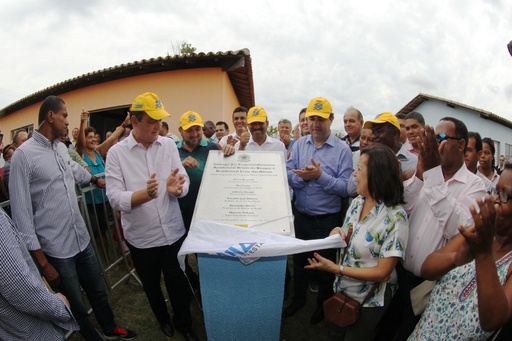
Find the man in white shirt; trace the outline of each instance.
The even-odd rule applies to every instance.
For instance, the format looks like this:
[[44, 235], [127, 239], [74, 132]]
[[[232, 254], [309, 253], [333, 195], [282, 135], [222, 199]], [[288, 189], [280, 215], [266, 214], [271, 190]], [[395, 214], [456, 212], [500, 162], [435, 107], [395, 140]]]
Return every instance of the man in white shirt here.
[[118, 143], [110, 149], [106, 165], [107, 196], [113, 208], [121, 212], [125, 239], [130, 250], [135, 267], [142, 282], [147, 298], [164, 334], [170, 338], [175, 334], [160, 285], [161, 272], [164, 274], [165, 284], [174, 313], [173, 322], [176, 329], [183, 334], [186, 340], [196, 340], [191, 328], [192, 321], [189, 307], [191, 291], [186, 278], [178, 265], [177, 254], [186, 236], [186, 232], [177, 198], [185, 197], [189, 189], [189, 178], [181, 162], [176, 144], [173, 140], [159, 135], [162, 123], [162, 119], [169, 116], [159, 98], [154, 93], [144, 93], [136, 98], [130, 109], [132, 132], [126, 139]]
[[383, 339], [393, 339], [394, 334], [398, 328], [397, 340], [406, 340], [412, 332], [420, 317], [415, 315], [412, 309], [410, 291], [424, 281], [421, 277], [421, 266], [428, 255], [442, 247], [458, 233], [457, 225], [468, 226], [473, 222], [468, 208], [486, 194], [482, 180], [466, 168], [464, 156], [468, 140], [468, 131], [463, 122], [454, 118], [446, 117], [441, 119], [435, 130], [430, 126], [425, 126], [424, 134], [420, 135], [419, 151], [420, 155], [415, 175], [404, 182], [404, 206], [409, 216], [409, 237], [403, 266], [398, 265], [399, 287], [386, 314], [380, 323], [381, 328], [377, 335]]
[[242, 133], [240, 141], [235, 145], [235, 149], [239, 150], [254, 151], [282, 151], [286, 157], [287, 150], [283, 142], [271, 137], [267, 133], [268, 123], [267, 114], [264, 108], [256, 106], [250, 109], [247, 116], [247, 122], [249, 127], [250, 133], [246, 132]]
[[234, 146], [240, 139], [241, 134], [245, 131], [247, 131], [247, 115], [248, 109], [242, 106], [239, 106], [234, 109], [232, 116], [232, 121], [235, 128], [235, 132], [225, 136], [218, 142], [221, 147], [229, 143]]

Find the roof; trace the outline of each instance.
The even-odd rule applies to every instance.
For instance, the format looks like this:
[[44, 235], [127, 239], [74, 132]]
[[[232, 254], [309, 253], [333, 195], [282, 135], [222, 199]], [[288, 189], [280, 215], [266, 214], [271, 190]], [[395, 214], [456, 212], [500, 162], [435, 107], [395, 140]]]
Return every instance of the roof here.
[[407, 114], [415, 110], [418, 106], [424, 102], [432, 99], [438, 101], [445, 102], [447, 106], [454, 108], [457, 107], [471, 111], [477, 113], [481, 118], [490, 120], [512, 129], [512, 121], [506, 119], [502, 117], [491, 112], [480, 109], [457, 102], [434, 96], [426, 94], [420, 93], [402, 108], [397, 112]]
[[0, 110], [0, 118], [8, 115], [21, 109], [44, 100], [48, 95], [59, 95], [74, 90], [97, 84], [145, 74], [168, 71], [204, 68], [219, 67], [227, 73], [240, 104], [248, 108], [255, 105], [252, 64], [249, 50], [245, 48], [237, 51], [198, 53], [152, 58], [116, 66], [92, 72], [61, 82], [25, 97], [7, 106]]

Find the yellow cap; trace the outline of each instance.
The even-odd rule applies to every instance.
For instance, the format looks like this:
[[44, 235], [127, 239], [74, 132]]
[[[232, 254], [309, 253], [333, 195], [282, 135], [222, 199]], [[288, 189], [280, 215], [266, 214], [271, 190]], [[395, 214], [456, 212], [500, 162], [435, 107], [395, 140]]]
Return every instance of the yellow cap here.
[[147, 113], [152, 119], [156, 120], [160, 120], [171, 115], [165, 110], [163, 105], [159, 98], [156, 94], [149, 92], [140, 95], [136, 97], [129, 110], [132, 111], [143, 111]]
[[191, 111], [187, 111], [182, 115], [180, 119], [180, 123], [179, 127], [183, 129], [184, 130], [186, 130], [193, 126], [198, 126], [203, 127], [203, 121], [201, 117], [198, 113]]
[[396, 127], [399, 131], [400, 129], [400, 125], [398, 120], [395, 115], [390, 112], [383, 112], [375, 117], [375, 119], [373, 120], [366, 121], [364, 124], [364, 128], [368, 128], [372, 130], [373, 124], [378, 124], [389, 123]]
[[247, 124], [256, 123], [254, 122], [259, 122], [263, 123], [267, 121], [267, 114], [264, 108], [257, 106], [250, 108], [247, 115]]
[[333, 112], [332, 107], [329, 101], [326, 99], [322, 97], [317, 97], [313, 99], [312, 99], [309, 104], [306, 110], [306, 114], [305, 117], [316, 116], [323, 117], [321, 118], [328, 119]]

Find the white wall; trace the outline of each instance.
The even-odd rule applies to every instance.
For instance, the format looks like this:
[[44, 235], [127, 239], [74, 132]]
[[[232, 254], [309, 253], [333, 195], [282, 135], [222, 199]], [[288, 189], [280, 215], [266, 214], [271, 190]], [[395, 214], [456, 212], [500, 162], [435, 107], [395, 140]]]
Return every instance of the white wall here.
[[500, 150], [495, 154], [499, 155], [504, 154], [510, 159], [511, 155], [506, 155], [505, 145], [507, 144], [512, 145], [512, 129], [490, 120], [481, 118], [478, 113], [462, 108], [456, 106], [455, 108], [448, 107], [445, 102], [431, 99], [420, 104], [414, 111], [421, 113], [424, 116], [426, 124], [436, 126], [440, 119], [447, 116], [457, 118], [465, 123], [469, 131], [474, 131], [479, 133], [483, 137], [489, 137], [496, 141], [500, 142], [499, 145]]

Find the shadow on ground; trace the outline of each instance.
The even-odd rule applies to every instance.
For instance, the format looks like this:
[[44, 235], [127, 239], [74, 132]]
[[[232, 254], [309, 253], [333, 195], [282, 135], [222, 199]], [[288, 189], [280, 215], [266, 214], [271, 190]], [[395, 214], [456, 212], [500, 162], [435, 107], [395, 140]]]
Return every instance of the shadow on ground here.
[[[136, 331], [138, 336], [135, 340], [144, 341], [154, 341], [165, 340], [180, 341], [185, 339], [177, 331], [173, 338], [168, 338], [161, 332], [158, 324], [151, 310], [141, 286], [133, 278], [128, 280], [125, 284], [121, 284], [112, 290], [108, 296], [118, 324], [123, 327]], [[328, 340], [329, 321], [323, 321], [315, 325], [310, 324], [309, 320], [316, 307], [316, 294], [309, 291], [307, 305], [297, 312], [294, 316], [282, 319], [280, 341], [310, 340], [321, 341]], [[191, 304], [191, 310], [193, 317], [193, 328], [200, 340], [207, 340], [202, 313], [197, 303], [194, 300]], [[126, 274], [126, 270], [120, 266], [106, 273], [108, 281], [113, 283]], [[284, 302], [284, 306], [290, 305], [293, 294], [293, 281], [290, 285], [288, 297]], [[189, 261], [194, 270], [198, 269], [195, 256], [189, 256]], [[74, 341], [83, 340], [79, 333], [73, 333], [68, 339]], [[241, 335], [240, 340], [249, 340], [246, 335]], [[92, 314], [91, 320], [97, 325]], [[172, 310], [169, 304], [169, 311], [172, 316]], [[290, 266], [291, 268], [291, 257], [289, 257]], [[167, 297], [164, 286], [163, 291]]]

